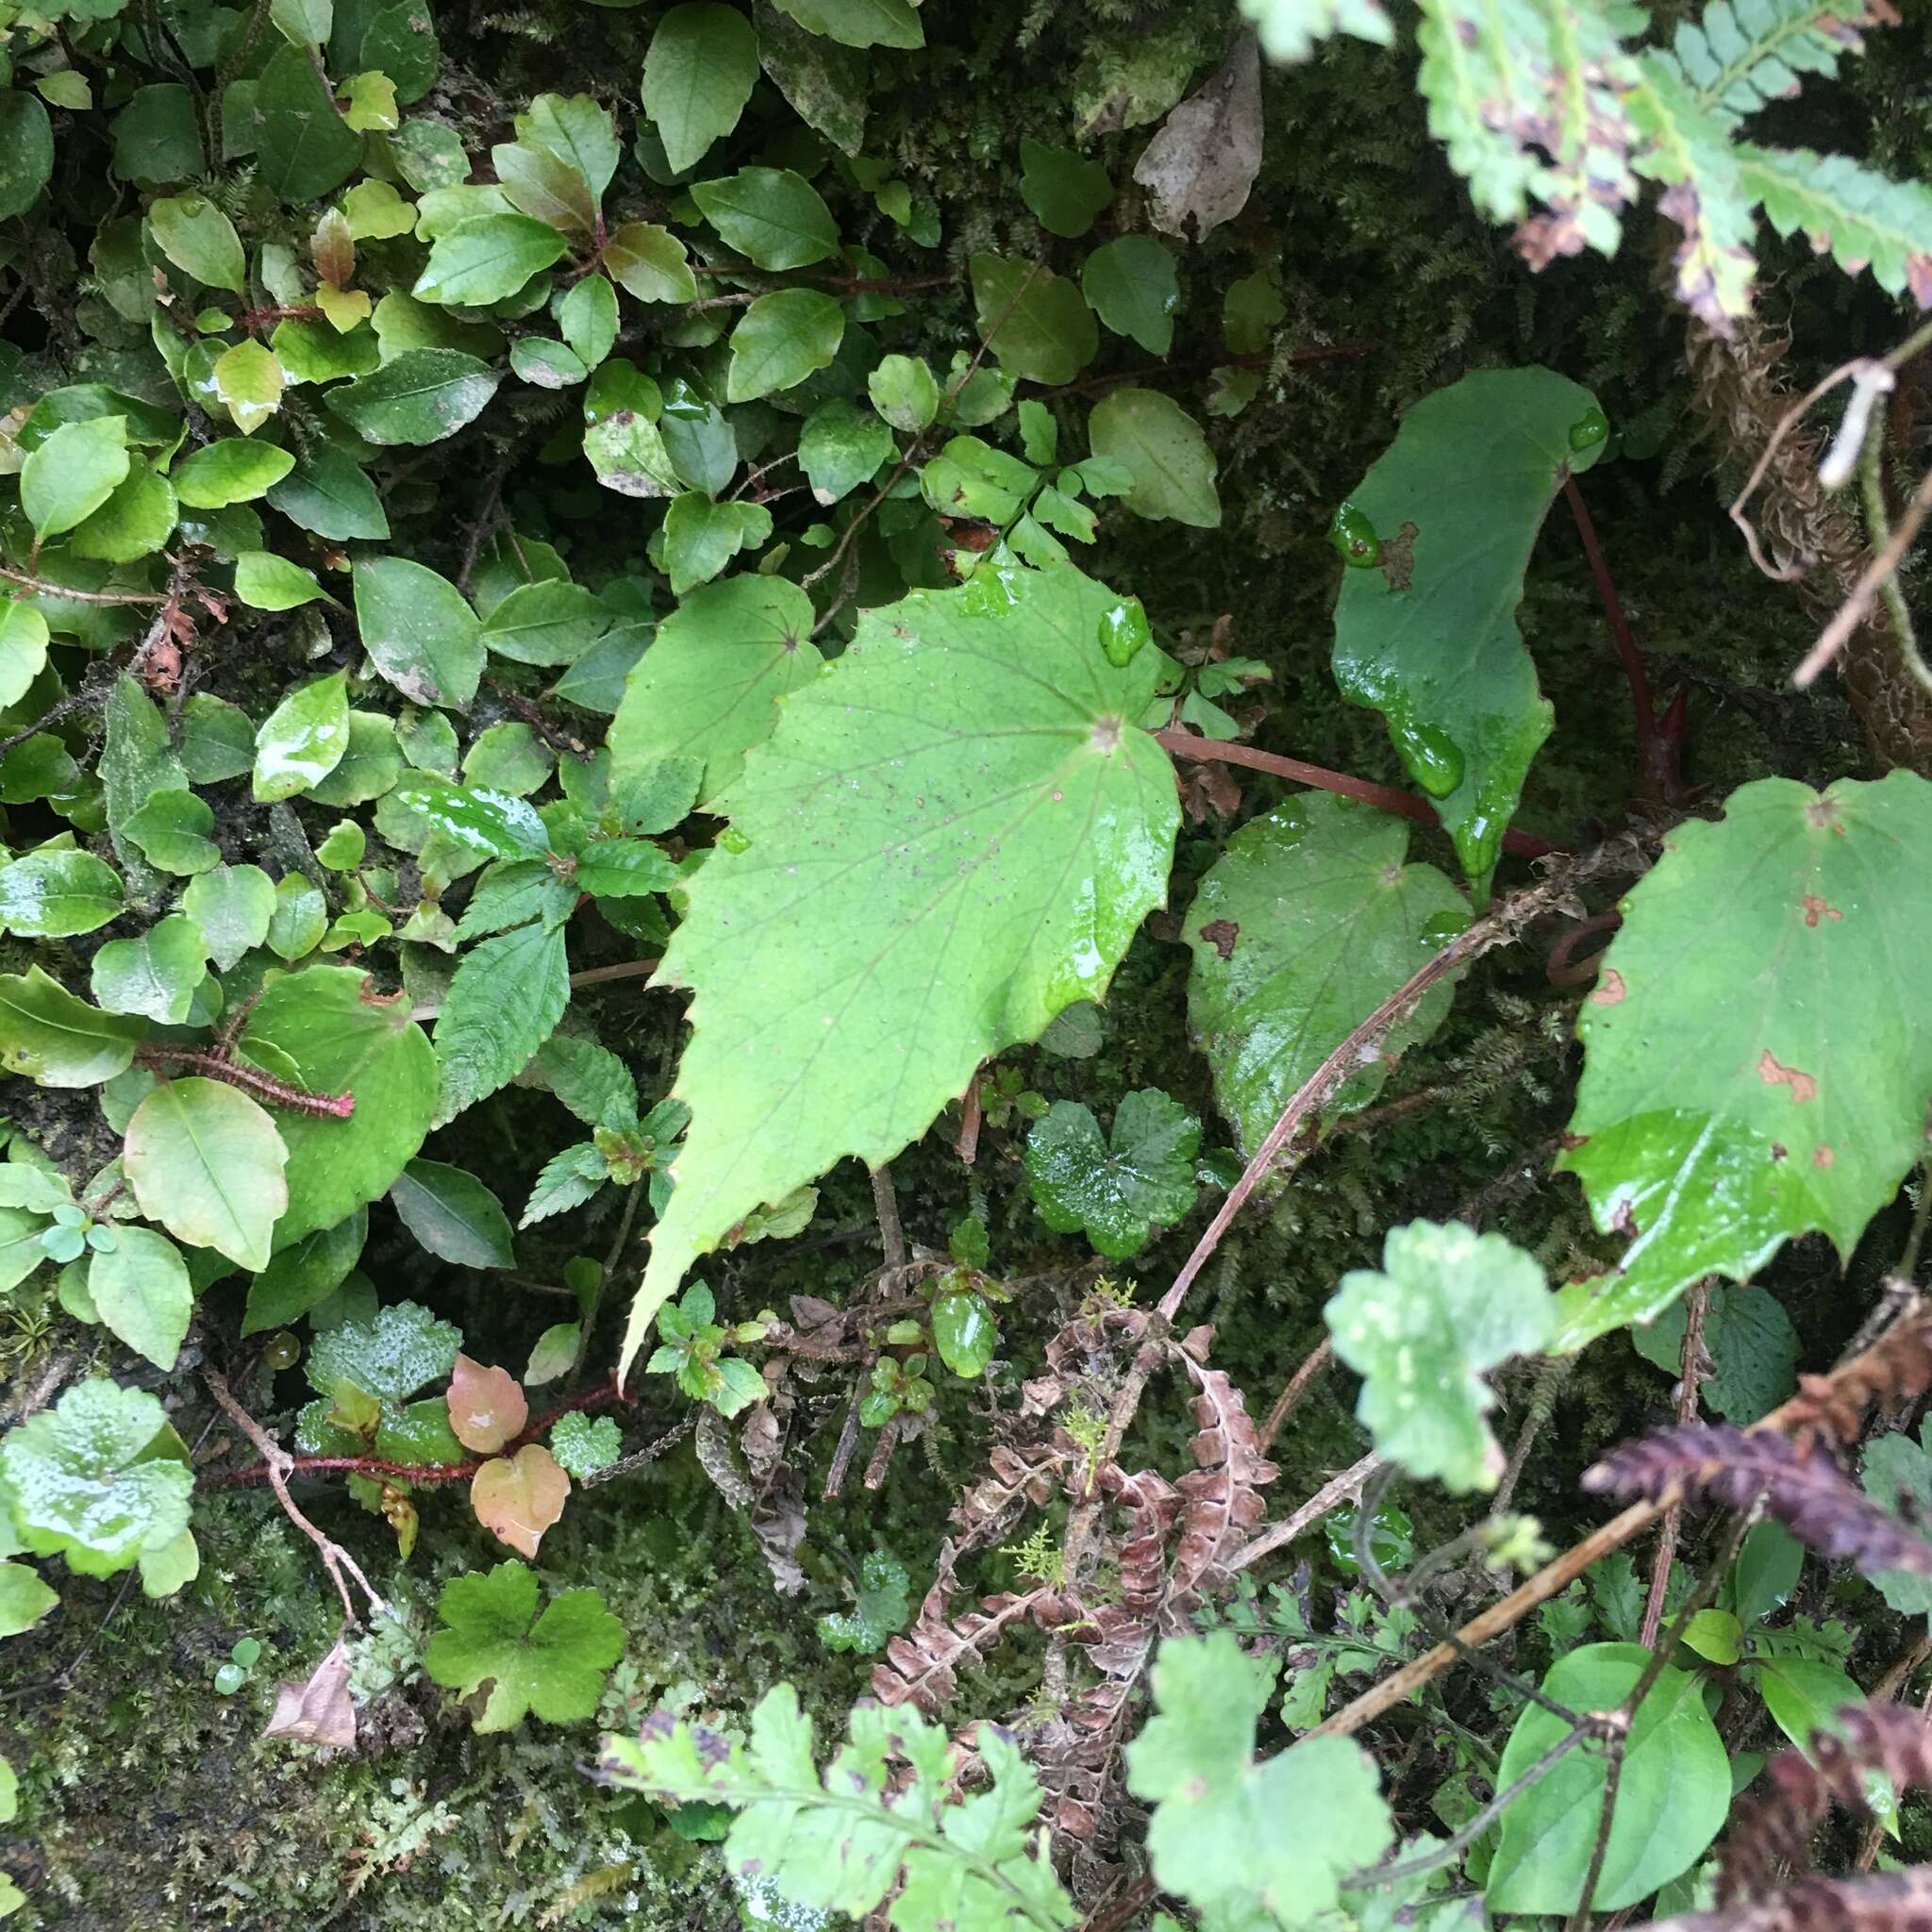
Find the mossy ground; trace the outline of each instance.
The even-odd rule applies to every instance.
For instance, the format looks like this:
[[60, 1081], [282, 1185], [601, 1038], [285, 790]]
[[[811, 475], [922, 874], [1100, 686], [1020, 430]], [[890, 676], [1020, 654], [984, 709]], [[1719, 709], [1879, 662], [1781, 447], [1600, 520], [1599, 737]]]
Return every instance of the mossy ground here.
[[[1267, 164], [1246, 213], [1185, 258], [1180, 360], [1213, 361], [1225, 284], [1278, 260], [1290, 343], [1363, 343], [1358, 357], [1274, 369], [1258, 401], [1217, 431], [1225, 524], [1214, 533], [1112, 525], [1091, 567], [1144, 602], [1166, 635], [1232, 616], [1234, 648], [1271, 666], [1265, 745], [1390, 782], [1400, 777], [1377, 721], [1339, 703], [1325, 667], [1336, 563], [1323, 535], [1330, 509], [1388, 440], [1401, 406], [1473, 366], [1542, 360], [1588, 382], [1647, 454], [1601, 467], [1589, 493], [1624, 601], [1661, 683], [1692, 685], [1687, 775], [1720, 791], [1773, 771], [1821, 782], [1865, 766], [1843, 708], [1779, 691], [1810, 632], [1789, 593], [1756, 574], [1723, 514], [1679, 366], [1683, 322], [1653, 292], [1654, 225], [1635, 219], [1617, 262], [1572, 261], [1534, 278], [1479, 219], [1424, 134], [1406, 61], [1345, 44], [1268, 88]], [[482, 1737], [419, 1669], [441, 1582], [500, 1557], [455, 1495], [425, 1497], [420, 1549], [401, 1565], [385, 1524], [318, 1484], [308, 1505], [366, 1562], [401, 1621], [358, 1647], [365, 1747], [333, 1761], [258, 1739], [278, 1675], [302, 1675], [332, 1641], [336, 1608], [308, 1549], [261, 1492], [224, 1492], [198, 1513], [201, 1578], [167, 1603], [74, 1579], [49, 1624], [7, 1645], [0, 1747], [23, 1774], [23, 1817], [6, 1859], [47, 1926], [449, 1927], [629, 1922], [656, 1932], [735, 1923], [715, 1860], [654, 1812], [583, 1777], [591, 1726]], [[1557, 1266], [1591, 1244], [1574, 1189], [1541, 1173], [1566, 1104], [1559, 993], [1532, 949], [1500, 957], [1474, 974], [1439, 1037], [1407, 1062], [1389, 1096], [1445, 1085], [1446, 1098], [1372, 1135], [1343, 1137], [1305, 1167], [1274, 1221], [1248, 1229], [1201, 1287], [1189, 1315], [1217, 1325], [1217, 1357], [1262, 1408], [1319, 1335], [1320, 1302], [1393, 1222], [1494, 1199], [1492, 1220]], [[777, 1596], [749, 1536], [682, 1447], [661, 1464], [579, 1499], [541, 1549], [546, 1585], [595, 1584], [630, 1634], [600, 1721], [623, 1726], [665, 1697], [735, 1719], [775, 1679], [792, 1678], [830, 1729], [863, 1685], [863, 1662], [824, 1649], [812, 1619], [843, 1602], [843, 1572], [880, 1541], [925, 1577], [943, 1526], [934, 1463], [902, 1452], [880, 1491], [813, 1511], [805, 1596]], [[869, 144], [941, 196], [949, 258], [1012, 233], [1019, 134], [1064, 139], [1068, 103], [1101, 103], [1160, 63], [1211, 57], [1226, 33], [1223, 9], [926, 8], [929, 82], [874, 97]], [[1575, 535], [1558, 513], [1540, 552], [1522, 621], [1558, 725], [1532, 775], [1524, 818], [1563, 839], [1618, 824], [1628, 806], [1637, 754], [1628, 708]], [[1013, 1057], [1031, 1088], [1108, 1108], [1132, 1087], [1158, 1083], [1212, 1119], [1204, 1068], [1184, 1036], [1185, 952], [1151, 931], [1135, 943], [1092, 1059]], [[1081, 1258], [1033, 1217], [1011, 1135], [990, 1130], [970, 1176], [937, 1132], [895, 1167], [908, 1234], [934, 1248], [977, 1198], [990, 1218], [996, 1268], [1016, 1277]], [[1572, 1378], [1517, 1498], [1559, 1540], [1589, 1520], [1573, 1482], [1597, 1447], [1668, 1405], [1668, 1380], [1610, 1338]], [[741, 1250], [711, 1274], [725, 1307], [741, 1312], [855, 1288], [876, 1259], [864, 1176], [834, 1175], [806, 1238]], [[625, 15], [534, 12], [477, 25], [467, 55], [509, 95], [639, 62], [639, 35]], [[1817, 109], [1849, 147], [1877, 132], [1892, 166], [1923, 172], [1932, 149], [1926, 24], [1880, 41], [1854, 82]], [[514, 1362], [551, 1313], [510, 1289], [470, 1283], [394, 1243], [365, 1262], [385, 1296], [416, 1295], [464, 1324], [474, 1354]], [[1884, 1218], [1844, 1276], [1821, 1245], [1800, 1244], [1774, 1273], [1813, 1362], [1849, 1333], [1903, 1231]], [[1892, 333], [1880, 304], [1789, 255], [1765, 298], [1792, 321], [1796, 375]], [[544, 1098], [512, 1092], [465, 1119], [457, 1158], [513, 1198], [566, 1124]], [[1282, 1498], [1299, 1497], [1360, 1450], [1341, 1387], [1320, 1389], [1276, 1448]], [[601, 1001], [605, 1039], [656, 1071], [674, 1048], [671, 1003], [630, 991]], [[972, 1475], [985, 1427], [967, 1401], [948, 1399], [935, 1465], [956, 1487]], [[1003, 1352], [1016, 1380], [1066, 1308], [1050, 1290], [1015, 1308]], [[1030, 1689], [1025, 1659], [999, 1658], [956, 1715], [1010, 1709]], [[1175, 1400], [1149, 1403], [1137, 1449], [1175, 1462], [1190, 1424]], [[970, 339], [964, 306], [938, 297], [907, 325], [936, 353]], [[1882, 1663], [1896, 1633], [1865, 1591], [1841, 1607], [1864, 1621], [1860, 1664]], [[1196, 1231], [1191, 1224], [1124, 1271], [1157, 1294]], [[292, 1374], [244, 1390], [258, 1414], [283, 1423], [303, 1391]], [[265, 1647], [241, 1691], [218, 1695], [214, 1673], [245, 1636]], [[192, 1374], [165, 1387], [191, 1439], [209, 1416]], [[806, 1457], [822, 1474], [843, 1398], [832, 1383]], [[520, 515], [549, 521], [549, 486], [535, 474], [511, 488]], [[1438, 1504], [1416, 1503], [1419, 1534], [1459, 1527]], [[648, 1413], [625, 1424], [628, 1447], [653, 1433]]]

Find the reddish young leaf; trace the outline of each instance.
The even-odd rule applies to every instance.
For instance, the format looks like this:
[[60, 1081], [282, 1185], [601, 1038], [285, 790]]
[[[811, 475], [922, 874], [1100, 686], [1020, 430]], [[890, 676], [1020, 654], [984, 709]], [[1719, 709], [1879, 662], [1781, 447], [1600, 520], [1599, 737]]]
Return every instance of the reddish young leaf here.
[[497, 1538], [527, 1557], [535, 1558], [542, 1534], [558, 1520], [571, 1489], [571, 1479], [544, 1446], [528, 1443], [512, 1457], [498, 1457], [485, 1464], [473, 1478], [471, 1495], [476, 1517]]
[[456, 1358], [446, 1397], [451, 1429], [462, 1445], [482, 1454], [493, 1454], [524, 1430], [529, 1414], [523, 1387], [502, 1367], [487, 1367], [459, 1353]]

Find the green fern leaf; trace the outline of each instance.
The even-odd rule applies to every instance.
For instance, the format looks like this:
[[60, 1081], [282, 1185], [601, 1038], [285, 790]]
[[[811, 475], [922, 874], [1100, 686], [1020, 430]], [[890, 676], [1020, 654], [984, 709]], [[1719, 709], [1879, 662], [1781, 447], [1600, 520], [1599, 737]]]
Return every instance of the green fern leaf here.
[[1573, 0], [1422, 0], [1420, 88], [1428, 104], [1428, 122], [1480, 208], [1495, 219], [1517, 223], [1515, 242], [1536, 267], [1589, 248], [1613, 255], [1621, 238], [1620, 211], [1634, 200], [1637, 185], [1629, 158], [1638, 136], [1624, 104], [1638, 69], [1617, 36], [1628, 10]]
[[1721, 333], [1728, 333], [1731, 319], [1749, 312], [1755, 271], [1755, 200], [1724, 125], [1704, 109], [1673, 63], [1654, 54], [1639, 64], [1637, 83], [1627, 99], [1631, 118], [1645, 142], [1634, 163], [1639, 173], [1664, 186], [1659, 210], [1680, 229], [1681, 240], [1674, 255], [1676, 294], [1692, 311]]
[[1863, 50], [1862, 28], [1886, 23], [1886, 12], [1876, 5], [1860, 5], [1858, 0], [1713, 0], [1698, 22], [1678, 25], [1670, 53], [1662, 56], [1692, 92], [1697, 106], [1730, 128], [1771, 101], [1797, 94], [1803, 75], [1832, 75], [1843, 56]]
[[1394, 44], [1394, 30], [1382, 0], [1241, 0], [1241, 16], [1255, 26], [1262, 49], [1274, 62], [1295, 62], [1307, 59], [1317, 42], [1341, 32], [1384, 47]]
[[1842, 156], [1740, 144], [1737, 150], [1746, 192], [1763, 204], [1766, 216], [1782, 235], [1803, 232], [1816, 251], [1828, 252], [1846, 273], [1855, 275], [1869, 265], [1874, 279], [1889, 294], [1908, 291], [1919, 308], [1932, 307], [1932, 190], [1916, 182], [1896, 182]]

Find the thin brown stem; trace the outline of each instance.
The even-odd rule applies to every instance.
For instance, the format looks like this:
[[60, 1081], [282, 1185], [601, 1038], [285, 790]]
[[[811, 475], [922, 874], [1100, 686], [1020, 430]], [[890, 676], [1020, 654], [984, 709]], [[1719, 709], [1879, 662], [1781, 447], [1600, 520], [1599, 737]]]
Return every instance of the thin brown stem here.
[[1263, 1455], [1267, 1452], [1289, 1415], [1299, 1402], [1308, 1385], [1333, 1359], [1332, 1341], [1325, 1338], [1304, 1358], [1274, 1405], [1257, 1437], [1257, 1447]]
[[[1707, 1367], [1704, 1335], [1710, 1284], [1699, 1282], [1686, 1296], [1687, 1324], [1680, 1356], [1681, 1373], [1676, 1393], [1676, 1421], [1681, 1427], [1695, 1423], [1698, 1413], [1698, 1391]], [[1639, 1641], [1646, 1648], [1653, 1648], [1657, 1642], [1681, 1524], [1682, 1506], [1676, 1503], [1665, 1514], [1654, 1563]]]
[[[1232, 742], [1213, 740], [1174, 726], [1151, 734], [1171, 755], [1201, 761], [1227, 763], [1266, 772], [1341, 795], [1351, 797], [1426, 825], [1441, 825], [1440, 816], [1431, 805], [1414, 795], [1304, 761]], [[1504, 850], [1526, 857], [1539, 858], [1563, 853], [1567, 848], [1539, 836], [1512, 829], [1504, 834]]]
[[1814, 683], [1866, 620], [1881, 590], [1898, 569], [1932, 510], [1932, 469], [1921, 480], [1885, 544], [1858, 578], [1852, 591], [1790, 678], [1793, 687], [1802, 690]]
[[885, 1269], [891, 1272], [902, 1271], [908, 1264], [908, 1253], [889, 1163], [869, 1168]]
[[95, 592], [79, 590], [41, 578], [28, 573], [0, 566], [0, 578], [18, 585], [36, 594], [102, 606], [162, 606], [170, 602], [169, 595], [162, 593], [119, 592]]
[[1236, 1552], [1226, 1567], [1238, 1573], [1291, 1543], [1334, 1509], [1358, 1497], [1364, 1486], [1385, 1467], [1380, 1457], [1372, 1452], [1326, 1483], [1284, 1521], [1271, 1527]]

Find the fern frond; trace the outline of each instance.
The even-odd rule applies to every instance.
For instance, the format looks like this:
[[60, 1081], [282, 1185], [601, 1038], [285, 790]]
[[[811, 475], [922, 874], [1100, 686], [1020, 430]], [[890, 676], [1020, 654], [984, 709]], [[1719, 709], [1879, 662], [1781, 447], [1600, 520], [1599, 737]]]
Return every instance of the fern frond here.
[[1317, 42], [1341, 32], [1384, 47], [1394, 44], [1394, 30], [1382, 0], [1240, 0], [1241, 16], [1255, 27], [1263, 52], [1276, 63], [1297, 62], [1307, 58]]
[[1908, 291], [1918, 308], [1932, 307], [1932, 190], [1916, 182], [1897, 182], [1841, 155], [1821, 156], [1806, 150], [1781, 150], [1742, 143], [1736, 149], [1747, 193], [1762, 203], [1766, 216], [1782, 235], [1803, 232], [1819, 253], [1828, 252], [1846, 273], [1855, 275], [1867, 266], [1881, 288], [1893, 294]]
[[1612, 255], [1621, 238], [1620, 213], [1635, 197], [1631, 155], [1637, 137], [1625, 106], [1638, 68], [1618, 39], [1618, 15], [1590, 0], [1422, 0], [1420, 88], [1428, 104], [1428, 125], [1448, 148], [1451, 162], [1468, 181], [1477, 205], [1497, 220], [1516, 222], [1518, 248], [1537, 267], [1589, 247]]
[[1895, 24], [1898, 17], [1887, 0], [1713, 0], [1698, 22], [1679, 24], [1667, 58], [1690, 89], [1698, 107], [1730, 128], [1772, 100], [1794, 96], [1800, 90], [1802, 75], [1832, 75], [1844, 55], [1862, 51], [1864, 27]]
[[1683, 237], [1673, 257], [1677, 296], [1716, 332], [1728, 335], [1733, 319], [1749, 313], [1756, 265], [1754, 199], [1725, 128], [1702, 108], [1674, 65], [1653, 53], [1639, 63], [1637, 81], [1627, 100], [1631, 119], [1645, 142], [1634, 163], [1638, 172], [1664, 187], [1659, 210], [1676, 225]]

